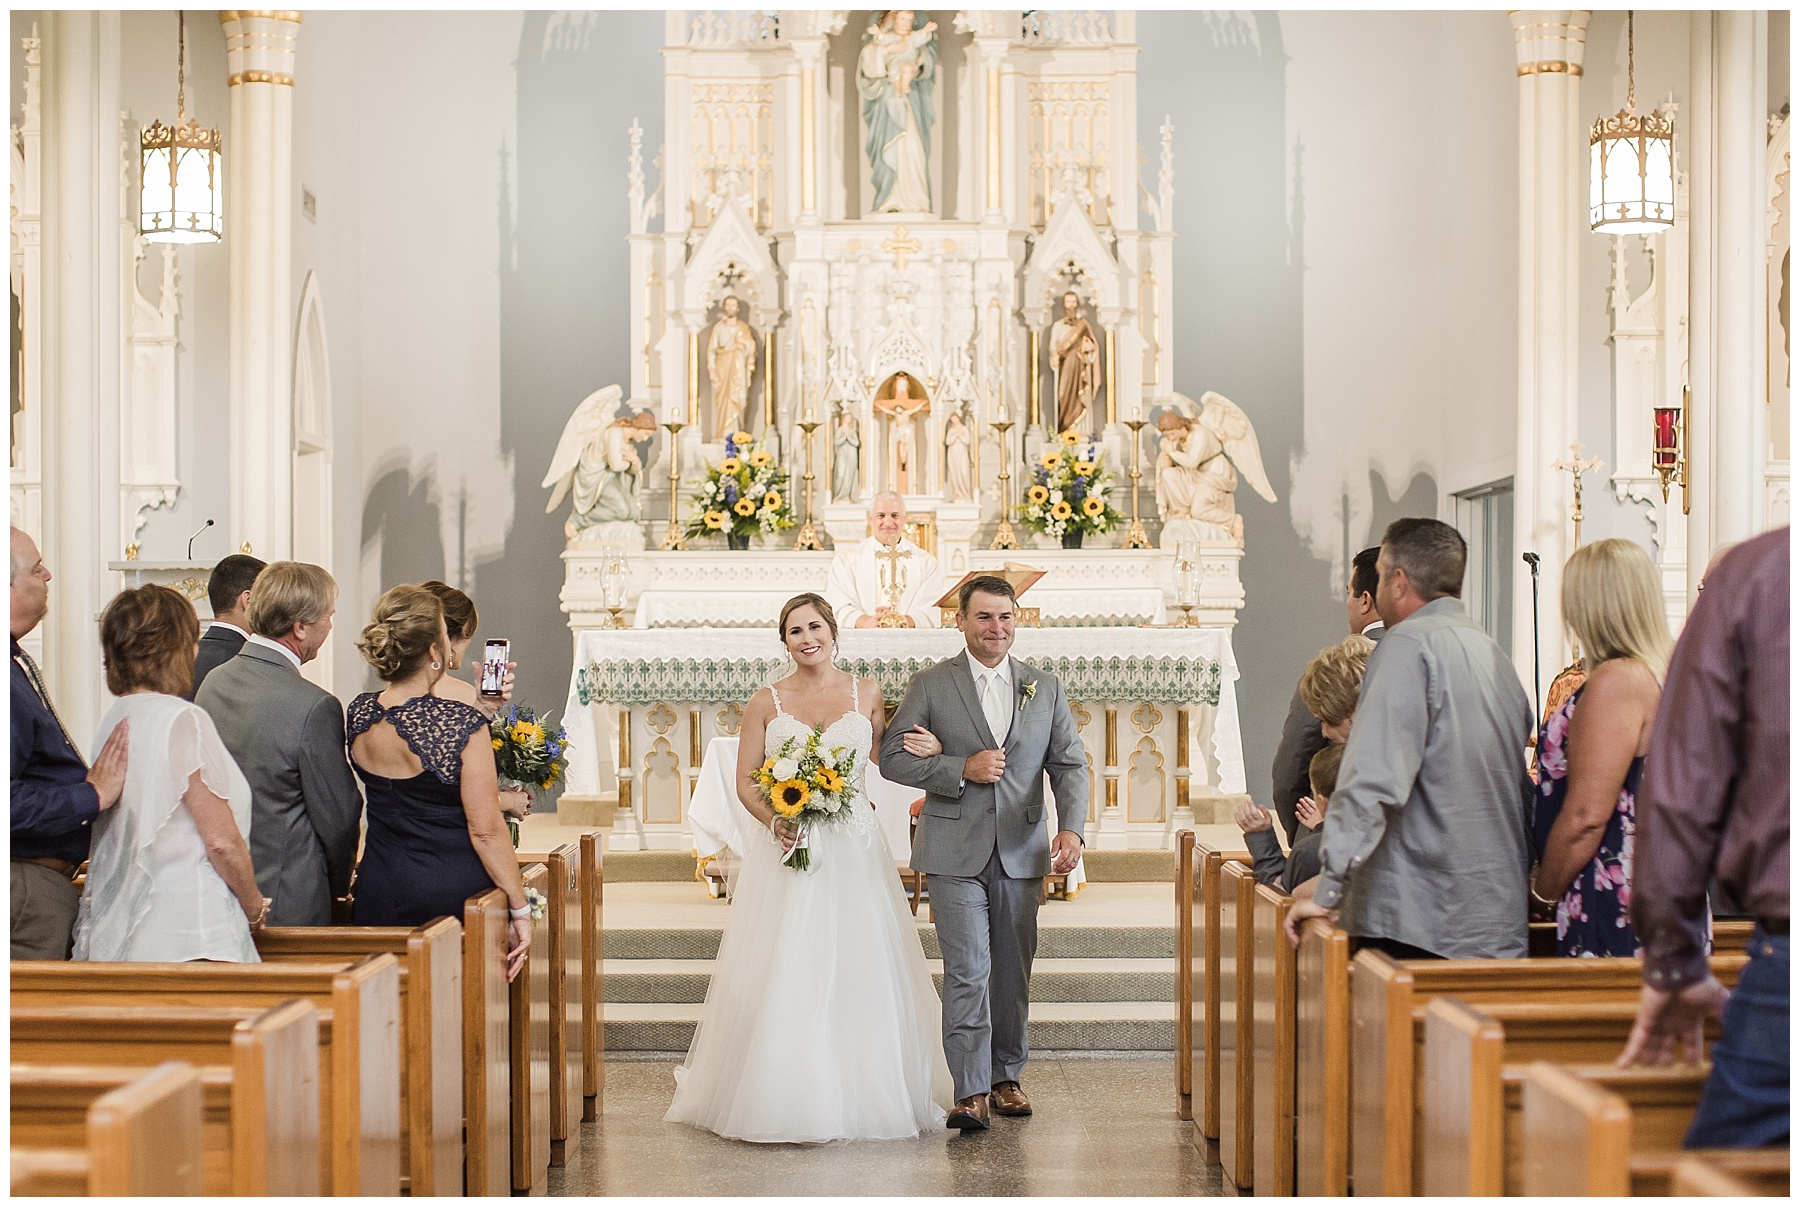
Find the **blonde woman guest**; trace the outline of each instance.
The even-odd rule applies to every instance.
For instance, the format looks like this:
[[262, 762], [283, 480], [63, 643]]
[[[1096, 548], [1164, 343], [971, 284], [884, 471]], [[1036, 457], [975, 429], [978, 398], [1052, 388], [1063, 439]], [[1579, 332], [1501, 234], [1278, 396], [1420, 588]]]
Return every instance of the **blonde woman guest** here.
[[348, 709], [347, 729], [350, 760], [367, 793], [368, 822], [353, 914], [358, 925], [415, 927], [441, 915], [460, 919], [465, 899], [497, 886], [505, 892], [512, 918], [508, 960], [508, 979], [518, 974], [530, 942], [530, 909], [515, 855], [498, 805], [495, 763], [486, 717], [472, 706], [432, 694], [446, 670], [450, 646], [441, 603], [429, 590], [405, 584], [383, 594], [357, 645], [386, 688], [357, 696]]
[[153, 585], [122, 592], [104, 609], [100, 627], [107, 689], [119, 698], [102, 720], [94, 748], [100, 748], [114, 729], [129, 720], [133, 748], [120, 801], [95, 821], [88, 876], [75, 925], [73, 959], [100, 961], [259, 961], [251, 933], [265, 922], [270, 904], [259, 891], [245, 835], [251, 824], [251, 789], [205, 711], [183, 699], [190, 689], [200, 629], [192, 604], [172, 588]]
[[1320, 653], [1306, 668], [1299, 685], [1300, 696], [1307, 709], [1319, 720], [1322, 732], [1328, 741], [1341, 744], [1347, 741], [1369, 659], [1377, 644], [1366, 636], [1352, 636]]
[[1541, 744], [1533, 833], [1539, 862], [1530, 888], [1535, 910], [1555, 915], [1560, 956], [1633, 956], [1641, 950], [1629, 919], [1636, 797], [1673, 643], [1664, 613], [1659, 577], [1646, 551], [1631, 541], [1612, 538], [1581, 547], [1565, 565], [1561, 603], [1564, 619], [1590, 667], [1585, 683], [1548, 718]]

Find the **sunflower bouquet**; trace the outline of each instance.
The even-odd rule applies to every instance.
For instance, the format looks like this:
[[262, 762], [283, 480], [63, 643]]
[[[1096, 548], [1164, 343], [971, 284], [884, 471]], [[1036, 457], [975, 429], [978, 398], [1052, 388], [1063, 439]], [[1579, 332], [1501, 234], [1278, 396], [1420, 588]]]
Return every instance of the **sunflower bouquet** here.
[[1024, 501], [1017, 506], [1024, 526], [1048, 536], [1067, 539], [1081, 534], [1106, 532], [1123, 520], [1122, 513], [1112, 505], [1113, 474], [1103, 465], [1104, 451], [1097, 443], [1069, 430], [1039, 456], [1028, 478]]
[[705, 479], [690, 497], [691, 512], [685, 533], [690, 539], [720, 534], [743, 542], [756, 533], [771, 534], [791, 528], [796, 524], [787, 489], [789, 474], [749, 432], [739, 431], [726, 438], [723, 461], [707, 465]]
[[797, 870], [810, 868], [808, 831], [813, 824], [846, 820], [860, 789], [854, 778], [856, 751], [849, 746], [822, 747], [818, 730], [803, 738], [790, 738], [754, 772], [752, 777], [762, 790], [765, 802], [780, 816], [798, 820], [802, 826], [801, 838], [781, 862]]
[[[568, 767], [568, 744], [566, 732], [562, 727], [550, 727], [531, 707], [512, 704], [495, 716], [489, 726], [500, 790], [505, 791], [524, 791], [549, 790], [562, 780]], [[516, 848], [518, 841], [518, 822], [510, 817], [507, 823]]]

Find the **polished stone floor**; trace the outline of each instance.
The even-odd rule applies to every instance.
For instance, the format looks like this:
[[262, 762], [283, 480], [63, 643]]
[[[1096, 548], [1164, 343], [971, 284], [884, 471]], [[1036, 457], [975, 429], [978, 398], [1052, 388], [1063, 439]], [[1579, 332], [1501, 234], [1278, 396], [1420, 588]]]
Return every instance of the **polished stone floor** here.
[[1001, 1195], [1227, 1195], [1218, 1165], [1208, 1165], [1193, 1141], [1193, 1126], [1176, 1118], [1169, 1056], [1129, 1054], [1033, 1058], [1024, 1077], [1036, 1111], [1031, 1119], [997, 1119], [986, 1133], [938, 1132], [910, 1141], [844, 1143], [822, 1146], [764, 1146], [732, 1141], [662, 1120], [674, 1089], [670, 1062], [607, 1062], [605, 1110], [599, 1122], [584, 1124], [583, 1146], [564, 1168], [550, 1171], [551, 1195], [868, 1195], [895, 1196]]

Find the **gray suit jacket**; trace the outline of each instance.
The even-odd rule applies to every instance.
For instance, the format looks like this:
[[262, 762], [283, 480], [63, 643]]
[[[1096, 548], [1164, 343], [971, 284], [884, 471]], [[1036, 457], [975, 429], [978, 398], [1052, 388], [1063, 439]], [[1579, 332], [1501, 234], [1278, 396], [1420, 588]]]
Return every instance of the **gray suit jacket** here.
[[[1003, 870], [1011, 878], [1043, 877], [1050, 871], [1050, 848], [1043, 822], [1045, 772], [1050, 776], [1060, 829], [1081, 834], [1088, 810], [1089, 778], [1086, 756], [1061, 684], [1055, 677], [1013, 658], [1012, 673], [1018, 707], [1004, 746], [1008, 758], [1003, 778], [993, 785], [963, 781], [965, 758], [998, 747], [983, 715], [966, 655], [962, 652], [915, 675], [887, 730], [879, 760], [884, 778], [927, 791], [912, 849], [911, 868], [929, 874], [971, 877], [980, 874], [998, 847]], [[915, 724], [924, 727], [940, 740], [944, 752], [926, 759], [908, 755], [901, 742]], [[1034, 696], [1026, 700], [1021, 689], [1028, 683], [1036, 683]]]
[[253, 797], [249, 844], [260, 891], [272, 900], [269, 925], [330, 925], [332, 899], [347, 893], [358, 841], [362, 804], [346, 754], [344, 711], [337, 698], [306, 679], [278, 652], [249, 642], [241, 652], [208, 675], [196, 701], [213, 719], [220, 736], [251, 785]]

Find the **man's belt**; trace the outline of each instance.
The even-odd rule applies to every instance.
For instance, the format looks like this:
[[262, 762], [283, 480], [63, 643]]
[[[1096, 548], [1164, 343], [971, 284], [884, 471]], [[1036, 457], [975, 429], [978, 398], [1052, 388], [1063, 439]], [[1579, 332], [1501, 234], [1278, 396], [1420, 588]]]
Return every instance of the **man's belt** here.
[[13, 862], [22, 862], [46, 868], [72, 880], [80, 865], [69, 861], [55, 857], [14, 858]]
[[1785, 936], [1789, 934], [1789, 917], [1757, 916], [1756, 923], [1767, 935]]

